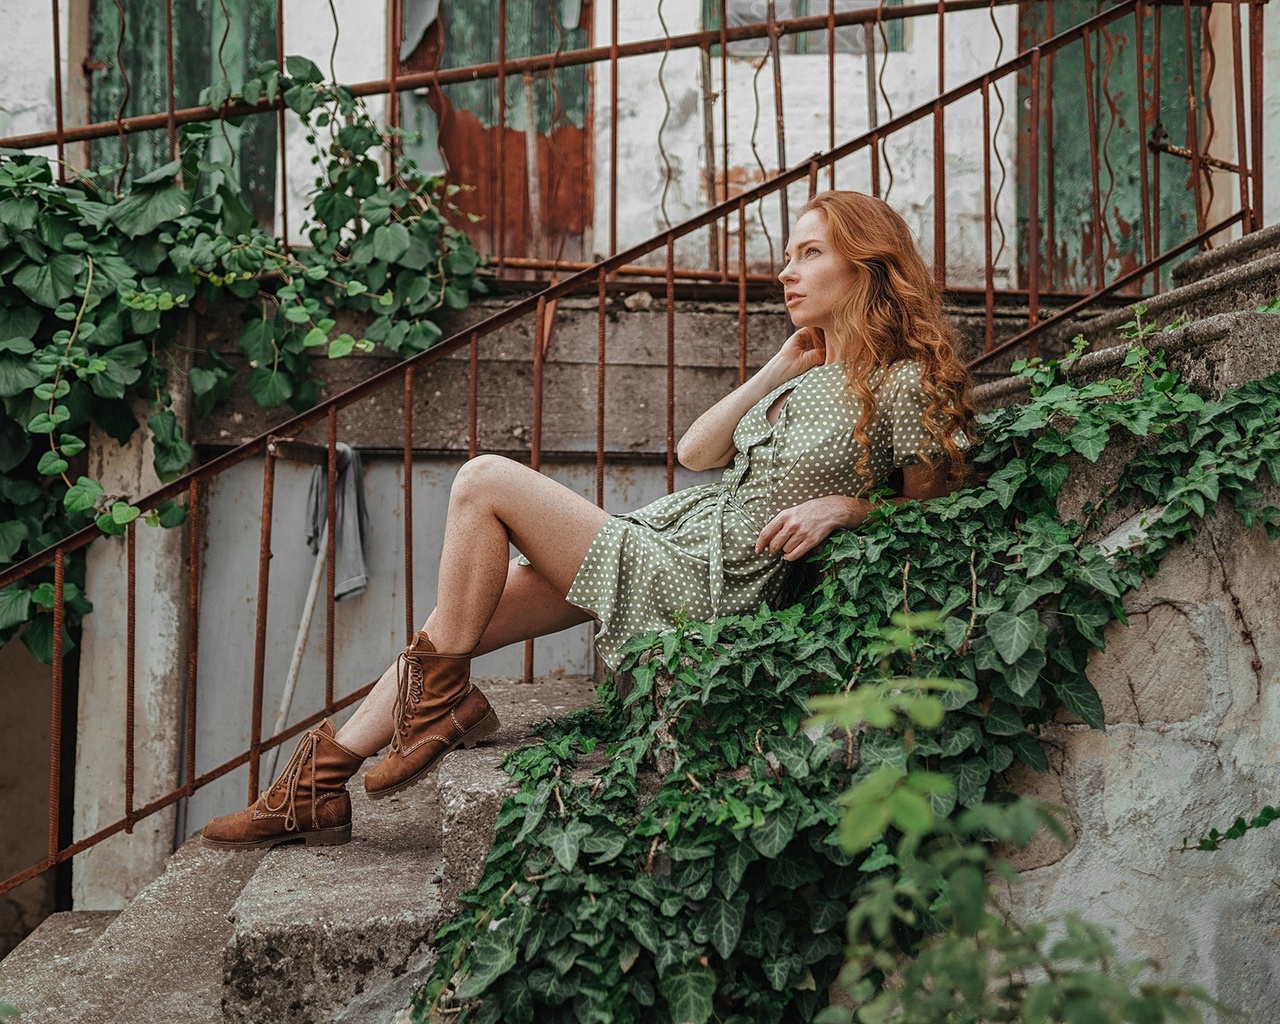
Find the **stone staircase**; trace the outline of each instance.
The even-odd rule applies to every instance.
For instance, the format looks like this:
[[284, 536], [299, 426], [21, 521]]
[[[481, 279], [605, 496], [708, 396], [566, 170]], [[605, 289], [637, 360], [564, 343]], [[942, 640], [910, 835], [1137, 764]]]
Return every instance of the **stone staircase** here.
[[435, 961], [432, 940], [439, 924], [454, 910], [457, 897], [474, 884], [492, 841], [493, 823], [509, 783], [497, 766], [510, 750], [534, 740], [533, 727], [540, 721], [590, 704], [595, 685], [585, 678], [552, 677], [527, 685], [502, 679], [482, 683], [503, 724], [490, 744], [452, 753], [426, 782], [371, 806], [358, 775], [351, 786], [355, 827], [352, 843], [341, 847], [280, 846], [271, 851], [236, 853], [204, 849], [192, 838], [175, 853], [164, 872], [121, 912], [70, 912], [53, 915], [0, 964], [0, 999], [22, 1010], [21, 1024], [94, 1024], [113, 1020], [137, 1024], [210, 1024], [220, 1021], [377, 1024], [395, 1019]]
[[[535, 722], [589, 704], [594, 692], [589, 679], [544, 678], [531, 687], [500, 679], [484, 685], [504, 723], [492, 745], [453, 753], [427, 782], [371, 808], [357, 777], [352, 787], [355, 818], [353, 842], [337, 848], [280, 847], [267, 853], [228, 854], [185, 843], [162, 874], [122, 912], [72, 912], [53, 915], [0, 965], [0, 1000], [21, 1008], [23, 1024], [127, 1021], [131, 1024], [210, 1024], [214, 1022], [393, 1022], [434, 962], [433, 937], [440, 923], [456, 908], [457, 897], [475, 882], [491, 842], [493, 822], [509, 782], [497, 767], [507, 751], [530, 740]], [[1185, 373], [1211, 374], [1210, 391], [1280, 370], [1280, 316], [1255, 312], [1257, 306], [1280, 296], [1280, 226], [1194, 258], [1177, 268], [1178, 287], [1147, 301], [1147, 321], [1164, 326], [1182, 320], [1194, 321], [1146, 342], [1170, 350], [1171, 362]], [[1081, 373], [1120, 364], [1128, 341], [1119, 330], [1133, 315], [1125, 307], [1076, 321], [1055, 334], [1060, 347], [1079, 331], [1092, 339], [1094, 351], [1080, 362]], [[983, 407], [1019, 400], [1023, 385], [1011, 380], [984, 385], [976, 396]]]

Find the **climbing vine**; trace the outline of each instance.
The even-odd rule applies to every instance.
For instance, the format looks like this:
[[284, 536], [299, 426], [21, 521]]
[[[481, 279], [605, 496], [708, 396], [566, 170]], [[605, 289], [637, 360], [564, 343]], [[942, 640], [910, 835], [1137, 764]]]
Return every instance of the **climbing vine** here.
[[[73, 172], [65, 185], [45, 157], [9, 152], [0, 161], [0, 566], [10, 565], [94, 521], [105, 533], [120, 534], [140, 515], [153, 525], [178, 526], [186, 511], [173, 503], [142, 510], [130, 495], [109, 493], [87, 473], [85, 452], [91, 426], [125, 444], [145, 419], [160, 480], [172, 480], [189, 467], [195, 455], [172, 408], [172, 369], [179, 365], [177, 331], [190, 313], [230, 299], [243, 309], [244, 325], [237, 342], [248, 363], [247, 394], [264, 408], [306, 409], [319, 399], [310, 369], [314, 352], [338, 358], [379, 346], [401, 357], [426, 349], [440, 339], [439, 311], [463, 308], [484, 286], [477, 273], [481, 260], [456, 220], [450, 197], [457, 190], [402, 159], [389, 177], [383, 167], [400, 131], [379, 126], [348, 88], [325, 82], [313, 61], [290, 56], [284, 73], [268, 61], [245, 83], [220, 82], [211, 91], [210, 102], [281, 98], [305, 124], [318, 170], [307, 223], [310, 248], [293, 250], [256, 224], [239, 189], [235, 167], [213, 156], [219, 124], [182, 127], [179, 159], [140, 177], [120, 195], [110, 190], [116, 175]], [[0, 646], [16, 635], [45, 663], [52, 659], [51, 570], [0, 591]], [[212, 346], [193, 354], [186, 384], [201, 415], [230, 393], [236, 372]], [[68, 558], [66, 623], [73, 627], [88, 610], [82, 556]], [[338, 312], [351, 310], [365, 326], [360, 336], [336, 328]]]
[[[1122, 596], [1154, 571], [1165, 553], [1222, 504], [1277, 537], [1280, 509], [1264, 503], [1260, 480], [1280, 481], [1280, 376], [1258, 381], [1206, 403], [1168, 370], [1161, 356], [1134, 347], [1116, 379], [1086, 383], [1070, 379], [1079, 348], [1060, 363], [1021, 363], [1031, 389], [1028, 402], [985, 414], [974, 460], [983, 482], [928, 505], [883, 503], [859, 530], [836, 534], [816, 558], [795, 605], [633, 638], [617, 685], [602, 688], [600, 705], [547, 726], [545, 743], [513, 753], [505, 763], [519, 789], [503, 806], [481, 880], [438, 939], [440, 960], [414, 1005], [416, 1020], [765, 1022], [851, 1019], [847, 1011], [824, 1009], [828, 989], [853, 951], [842, 979], [859, 997], [858, 1021], [951, 1021], [957, 998], [972, 996], [973, 1021], [1194, 1020], [1197, 992], [1142, 981], [1142, 965], [1116, 966], [1104, 932], [1072, 919], [1060, 953], [1044, 952], [1044, 928], [1017, 929], [987, 914], [985, 836], [1025, 843], [1045, 817], [1032, 803], [1000, 808], [997, 776], [1017, 762], [1047, 770], [1039, 730], [1064, 710], [1101, 729], [1104, 711], [1085, 669], [1109, 622], [1123, 619]], [[1119, 447], [1112, 485], [1099, 493], [1079, 485], [1106, 451]], [[1018, 981], [995, 1003], [978, 999], [1002, 975]], [[1144, 513], [1100, 545], [1098, 529], [1132, 513]], [[825, 694], [826, 728], [805, 727], [813, 705]], [[1026, 979], [1034, 964], [1049, 984]]]

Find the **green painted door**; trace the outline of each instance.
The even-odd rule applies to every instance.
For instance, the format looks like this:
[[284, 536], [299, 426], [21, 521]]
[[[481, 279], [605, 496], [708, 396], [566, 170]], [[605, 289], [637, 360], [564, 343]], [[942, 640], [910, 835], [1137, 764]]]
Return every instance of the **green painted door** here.
[[[1182, 7], [1148, 9], [1143, 19], [1140, 55], [1133, 15], [1124, 16], [1090, 36], [1088, 61], [1082, 41], [1067, 45], [1042, 64], [1039, 157], [1040, 290], [1086, 294], [1147, 262], [1147, 252], [1156, 255], [1199, 233], [1189, 160], [1147, 150], [1146, 143], [1159, 123], [1174, 144], [1187, 148], [1188, 72]], [[1058, 0], [1019, 5], [1019, 47], [1025, 50], [1096, 15], [1111, 4], [1095, 0]], [[1018, 234], [1021, 285], [1029, 282], [1030, 165], [1030, 74], [1019, 75]], [[1203, 12], [1192, 8], [1192, 77], [1198, 97]], [[1089, 101], [1096, 113], [1098, 222], [1095, 218], [1095, 190], [1089, 126]], [[1143, 216], [1142, 180], [1144, 152], [1156, 216]], [[1149, 275], [1129, 291], [1146, 293], [1154, 287]], [[1158, 65], [1154, 55], [1157, 17], [1161, 44]], [[1142, 84], [1142, 113], [1139, 107], [1139, 79]]]
[[[119, 11], [115, 0], [93, 0], [91, 11], [90, 55], [90, 113], [94, 122], [166, 111], [168, 100], [165, 5], [149, 0], [119, 0]], [[276, 5], [274, 0], [183, 0], [174, 4], [174, 67], [176, 108], [197, 106], [202, 89], [224, 78], [242, 83], [259, 61], [276, 58]], [[224, 123], [216, 125], [210, 156], [231, 165], [231, 173], [250, 197], [252, 211], [261, 223], [271, 224], [276, 188], [276, 119], [270, 115], [247, 118], [240, 127]], [[116, 137], [93, 142], [90, 164], [95, 168], [124, 165], [127, 155], [126, 181], [169, 161], [167, 134], [164, 129], [127, 136], [124, 144]]]

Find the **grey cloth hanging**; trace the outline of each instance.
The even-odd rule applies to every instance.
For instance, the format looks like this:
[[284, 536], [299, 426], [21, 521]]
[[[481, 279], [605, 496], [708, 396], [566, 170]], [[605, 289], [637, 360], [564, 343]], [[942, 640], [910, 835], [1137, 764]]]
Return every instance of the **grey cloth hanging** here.
[[[368, 522], [360, 454], [348, 444], [339, 443], [336, 450], [335, 541], [335, 601], [362, 593], [368, 582], [365, 557], [365, 544], [368, 533]], [[318, 554], [326, 518], [327, 494], [327, 466], [316, 466], [311, 477], [308, 500], [307, 544], [313, 554]]]

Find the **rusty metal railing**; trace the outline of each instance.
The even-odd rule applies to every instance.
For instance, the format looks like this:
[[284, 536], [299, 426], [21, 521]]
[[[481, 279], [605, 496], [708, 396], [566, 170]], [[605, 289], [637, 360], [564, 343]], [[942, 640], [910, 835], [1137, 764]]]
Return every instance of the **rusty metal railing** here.
[[[1046, 98], [1052, 79], [1045, 67], [1065, 63], [1079, 46], [1082, 63], [1125, 20], [1143, 37], [1143, 20], [1156, 5], [1127, 0], [1051, 37], [986, 71], [797, 164], [767, 175], [761, 183], [721, 197], [708, 208], [596, 262], [548, 263], [565, 277], [513, 302], [433, 348], [364, 381], [136, 501], [145, 508], [169, 499], [185, 500], [190, 514], [186, 523], [188, 648], [183, 779], [179, 786], [139, 806], [135, 800], [135, 755], [131, 738], [124, 751], [126, 784], [119, 817], [79, 838], [62, 834], [58, 807], [63, 763], [60, 743], [65, 677], [62, 645], [54, 642], [51, 702], [50, 802], [46, 856], [0, 882], [1, 894], [192, 794], [241, 766], [247, 766], [249, 798], [260, 788], [259, 765], [263, 754], [365, 695], [369, 687], [338, 697], [334, 685], [334, 532], [329, 532], [324, 706], [273, 735], [265, 735], [262, 721], [276, 461], [283, 440], [324, 425], [329, 518], [332, 522], [337, 479], [336, 450], [342, 412], [373, 395], [403, 391], [402, 496], [407, 587], [406, 635], [416, 627], [413, 604], [413, 389], [416, 376], [445, 357], [465, 351], [468, 357], [467, 455], [478, 452], [478, 353], [481, 342], [523, 319], [533, 322], [532, 362], [538, 383], [557, 301], [572, 295], [595, 300], [597, 330], [595, 487], [597, 503], [604, 503], [606, 359], [610, 329], [606, 299], [609, 282], [622, 273], [651, 274], [664, 285], [666, 308], [665, 464], [667, 487], [675, 486], [675, 311], [676, 283], [701, 276], [737, 286], [739, 380], [747, 375], [747, 288], [760, 278], [748, 255], [749, 223], [775, 211], [789, 187], [810, 195], [857, 159], [875, 188], [886, 176], [884, 153], [919, 125], [935, 140], [958, 122], [963, 103], [977, 101], [983, 133], [982, 188], [984, 343], [988, 356], [1030, 343], [1053, 321], [1040, 316], [1039, 303], [1055, 280], [1042, 234], [1041, 143], [1046, 131]], [[197, 746], [196, 687], [200, 658], [201, 551], [206, 534], [210, 483], [235, 466], [262, 459], [262, 498], [258, 558], [250, 746], [228, 759], [202, 770]], [[1152, 270], [1237, 223], [1247, 232], [1261, 225], [1261, 6], [1253, 0], [1228, 0], [1222, 5], [1232, 25], [1234, 98], [1246, 107], [1234, 113], [1238, 149], [1229, 169], [1238, 179], [1239, 208], [1221, 217], [1210, 215], [1215, 201], [1202, 180], [1208, 172], [1206, 160], [1192, 161], [1197, 233], [1164, 245], [1143, 221], [1143, 263], [1114, 272], [1098, 259], [1092, 297], [1152, 279]], [[1021, 78], [1028, 93], [1031, 170], [1025, 243], [1030, 256], [1019, 292], [1028, 302], [1029, 327], [1012, 340], [999, 344], [994, 337], [997, 201], [991, 185], [999, 119], [993, 115], [993, 101]], [[44, 551], [0, 572], [0, 589], [53, 569], [53, 637], [63, 636], [68, 557], [103, 539], [95, 527], [87, 527]], [[127, 641], [121, 673], [126, 682], [125, 706], [103, 712], [120, 715], [127, 738], [135, 729], [136, 521], [126, 534]], [[684, 268], [677, 263], [678, 243], [700, 233], [720, 239], [718, 267]], [[872, 21], [866, 14], [829, 14], [824, 19], [769, 20], [764, 35], [776, 42], [781, 33]], [[873, 11], [877, 21], [957, 10], [989, 9], [994, 4], [953, 2]], [[665, 47], [761, 37], [757, 26], [665, 39]], [[1100, 174], [1108, 144], [1096, 117], [1090, 117], [1083, 142]], [[629, 45], [612, 41], [609, 47], [558, 55], [557, 62], [618, 60]], [[541, 390], [534, 384], [530, 460], [536, 467], [541, 457]], [[53, 137], [31, 136], [4, 144], [65, 144], [76, 132], [60, 124]], [[1141, 203], [1144, 216], [1152, 218], [1162, 190], [1149, 175]], [[212, 116], [210, 111], [171, 110], [162, 115], [167, 126]], [[443, 71], [416, 82], [410, 75], [397, 76], [394, 87], [405, 90], [441, 80]], [[1250, 78], [1245, 89], [1242, 18], [1248, 11]], [[933, 178], [946, 180], [946, 145], [934, 149]], [[1144, 168], [1153, 159], [1143, 134], [1133, 137]], [[950, 267], [945, 244], [934, 255], [940, 277]], [[1197, 5], [1185, 0], [1178, 6], [1187, 25]], [[658, 40], [635, 45], [637, 52], [659, 53]], [[550, 58], [528, 58], [527, 68], [547, 67]], [[935, 210], [945, 212], [946, 196], [934, 196]], [[371, 94], [389, 83], [372, 83], [360, 88]], [[1093, 174], [1095, 205], [1102, 178]], [[479, 68], [474, 74], [498, 74], [499, 68]], [[110, 130], [139, 130], [137, 122]], [[508, 258], [507, 267], [526, 267]]]

